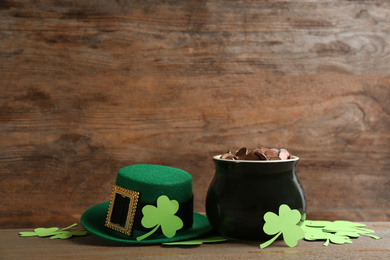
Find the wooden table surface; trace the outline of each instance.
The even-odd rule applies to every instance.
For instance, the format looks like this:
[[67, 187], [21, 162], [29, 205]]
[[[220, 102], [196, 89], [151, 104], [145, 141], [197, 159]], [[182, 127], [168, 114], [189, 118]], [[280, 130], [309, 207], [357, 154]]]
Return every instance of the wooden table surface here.
[[278, 241], [263, 249], [259, 249], [259, 242], [233, 241], [211, 244], [204, 244], [199, 246], [183, 247], [163, 246], [159, 245], [149, 246], [130, 246], [112, 242], [90, 235], [63, 240], [57, 239], [31, 237], [21, 238], [17, 233], [21, 231], [26, 231], [30, 229], [6, 229], [0, 230], [0, 259], [127, 259], [131, 258], [142, 259], [248, 259], [256, 258], [271, 259], [390, 259], [390, 222], [368, 222], [366, 227], [376, 230], [375, 234], [382, 238], [377, 240], [364, 236], [353, 240], [353, 244], [337, 245], [332, 243], [327, 247], [323, 246], [323, 242], [319, 241], [311, 242], [301, 240], [296, 247], [291, 248], [285, 245], [283, 241]]

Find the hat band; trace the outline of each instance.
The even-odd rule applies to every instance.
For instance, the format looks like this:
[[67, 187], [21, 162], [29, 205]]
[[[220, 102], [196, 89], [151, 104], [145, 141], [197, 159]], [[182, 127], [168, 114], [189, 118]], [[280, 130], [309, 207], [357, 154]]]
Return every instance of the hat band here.
[[[187, 200], [180, 203], [179, 204], [179, 208], [175, 215], [179, 217], [183, 222], [183, 227], [179, 230], [184, 230], [192, 227], [193, 223], [193, 195], [191, 198]], [[141, 221], [143, 217], [142, 210], [143, 207], [147, 205], [151, 205], [156, 206], [156, 203], [150, 204], [152, 203], [147, 203], [139, 200], [137, 205], [137, 209], [134, 216], [133, 229], [136, 230], [143, 231], [145, 232], [151, 230], [148, 228], [146, 228], [142, 226]], [[161, 232], [161, 230], [159, 230], [155, 232]]]

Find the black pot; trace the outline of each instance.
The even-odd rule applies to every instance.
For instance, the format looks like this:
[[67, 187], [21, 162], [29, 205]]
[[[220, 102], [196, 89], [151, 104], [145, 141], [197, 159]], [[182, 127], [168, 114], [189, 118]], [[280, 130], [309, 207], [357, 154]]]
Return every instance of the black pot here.
[[213, 158], [216, 167], [216, 171], [213, 179], [209, 187], [206, 199], [206, 213], [209, 220], [214, 229], [224, 236], [239, 239], [264, 241], [273, 237], [264, 233], [263, 226], [265, 223], [263, 218], [264, 214], [270, 211], [279, 214], [278, 212], [280, 205], [284, 204], [288, 205], [291, 209], [296, 209], [301, 213], [303, 222], [306, 211], [306, 201], [304, 192], [297, 178], [296, 171], [296, 164], [300, 158], [294, 156], [290, 159], [286, 160], [272, 161], [256, 161], [234, 160], [219, 159], [219, 155]]

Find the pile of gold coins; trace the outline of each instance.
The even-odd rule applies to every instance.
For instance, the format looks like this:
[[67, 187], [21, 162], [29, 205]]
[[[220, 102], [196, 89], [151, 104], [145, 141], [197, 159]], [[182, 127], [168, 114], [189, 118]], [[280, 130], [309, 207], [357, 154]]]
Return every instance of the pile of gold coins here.
[[266, 161], [275, 160], [286, 160], [291, 158], [291, 154], [285, 149], [267, 148], [264, 147], [256, 148], [252, 150], [248, 150], [248, 149], [244, 147], [233, 153], [230, 151], [220, 156], [221, 159], [240, 160], [268, 160]]

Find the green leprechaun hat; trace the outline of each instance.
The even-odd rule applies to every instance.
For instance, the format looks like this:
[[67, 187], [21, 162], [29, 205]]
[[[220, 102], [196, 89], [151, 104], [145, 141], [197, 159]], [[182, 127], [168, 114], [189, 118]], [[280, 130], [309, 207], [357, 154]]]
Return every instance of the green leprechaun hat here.
[[81, 217], [81, 224], [86, 230], [95, 235], [110, 240], [132, 244], [154, 244], [178, 241], [191, 239], [209, 234], [213, 230], [206, 216], [193, 211], [192, 176], [183, 170], [166, 166], [147, 164], [140, 164], [125, 167], [119, 170], [110, 201], [103, 202], [88, 209]]

